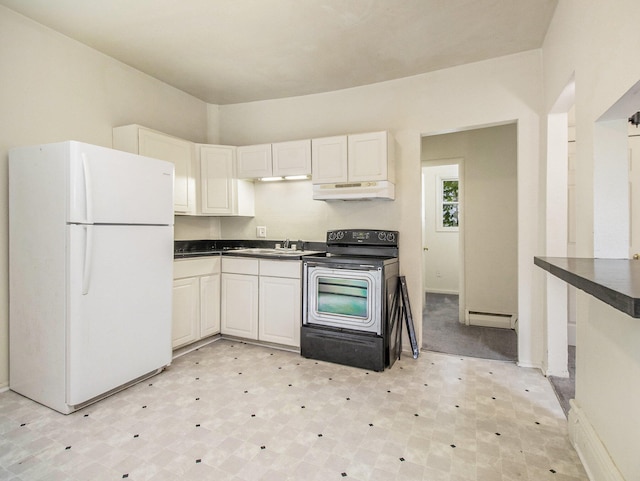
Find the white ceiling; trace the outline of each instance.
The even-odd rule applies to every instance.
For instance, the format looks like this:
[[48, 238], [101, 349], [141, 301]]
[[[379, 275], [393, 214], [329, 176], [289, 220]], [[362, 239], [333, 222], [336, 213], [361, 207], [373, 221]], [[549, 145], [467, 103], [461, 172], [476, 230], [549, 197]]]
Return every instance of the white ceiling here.
[[209, 103], [224, 104], [288, 97], [342, 89], [410, 76], [541, 47], [546, 32], [558, 0], [0, 0], [0, 4], [35, 20]]

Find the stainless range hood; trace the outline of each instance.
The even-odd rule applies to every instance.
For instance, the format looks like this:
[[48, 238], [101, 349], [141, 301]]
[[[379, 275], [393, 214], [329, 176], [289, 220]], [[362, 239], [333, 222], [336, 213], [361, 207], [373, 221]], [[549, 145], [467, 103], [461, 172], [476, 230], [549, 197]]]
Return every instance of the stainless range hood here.
[[332, 184], [313, 184], [313, 200], [371, 200], [375, 199], [390, 200], [395, 200], [395, 188], [394, 184], [388, 181], [365, 181], [361, 182], [342, 183]]

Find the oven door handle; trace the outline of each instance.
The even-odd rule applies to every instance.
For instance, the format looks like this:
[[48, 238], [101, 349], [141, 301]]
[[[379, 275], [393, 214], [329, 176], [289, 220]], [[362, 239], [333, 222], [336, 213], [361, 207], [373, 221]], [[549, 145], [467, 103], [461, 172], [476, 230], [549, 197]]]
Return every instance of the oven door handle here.
[[318, 267], [331, 269], [352, 270], [378, 270], [382, 269], [378, 266], [369, 264], [335, 264], [327, 263], [311, 262], [307, 262], [304, 264], [308, 267]]

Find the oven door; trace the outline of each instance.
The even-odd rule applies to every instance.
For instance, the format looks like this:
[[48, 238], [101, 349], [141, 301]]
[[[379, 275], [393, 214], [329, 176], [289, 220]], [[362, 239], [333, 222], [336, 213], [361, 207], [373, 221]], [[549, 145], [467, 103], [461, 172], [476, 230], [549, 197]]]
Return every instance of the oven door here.
[[356, 266], [343, 267], [306, 262], [304, 266], [304, 290], [303, 307], [304, 311], [303, 324], [319, 326], [326, 326], [382, 334], [381, 298], [382, 286], [382, 269], [370, 266], [360, 268]]

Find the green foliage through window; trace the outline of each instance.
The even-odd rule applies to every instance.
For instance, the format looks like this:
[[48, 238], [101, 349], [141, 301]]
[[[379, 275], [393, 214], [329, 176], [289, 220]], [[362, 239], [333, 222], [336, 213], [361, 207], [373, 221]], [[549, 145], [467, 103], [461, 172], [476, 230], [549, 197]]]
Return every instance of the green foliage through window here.
[[442, 227], [447, 228], [457, 228], [459, 224], [458, 216], [459, 208], [458, 194], [459, 190], [459, 181], [456, 179], [449, 179], [445, 180], [442, 180]]

